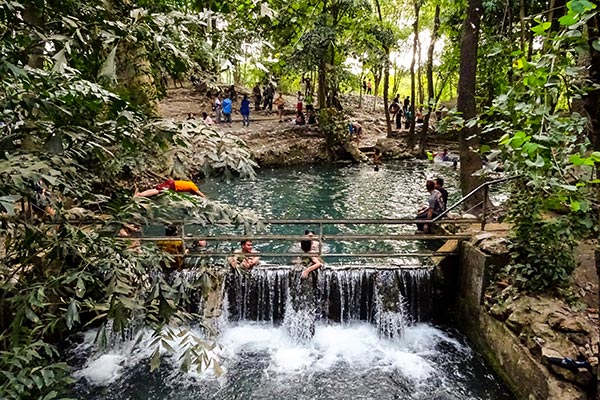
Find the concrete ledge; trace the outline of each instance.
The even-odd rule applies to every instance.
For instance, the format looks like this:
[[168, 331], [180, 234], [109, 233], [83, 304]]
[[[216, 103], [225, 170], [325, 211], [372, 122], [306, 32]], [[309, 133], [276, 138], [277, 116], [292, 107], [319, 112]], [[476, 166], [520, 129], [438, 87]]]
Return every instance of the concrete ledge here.
[[482, 300], [484, 291], [489, 282], [491, 266], [494, 262], [493, 258], [485, 254], [471, 244], [463, 242], [461, 249], [459, 269], [457, 305], [459, 327], [470, 339], [489, 364], [519, 399], [536, 400], [556, 399], [567, 400], [581, 400], [589, 398], [585, 392], [575, 386], [560, 380], [550, 373], [548, 369], [532, 356], [529, 351], [511, 331], [501, 322], [490, 316], [482, 305]]

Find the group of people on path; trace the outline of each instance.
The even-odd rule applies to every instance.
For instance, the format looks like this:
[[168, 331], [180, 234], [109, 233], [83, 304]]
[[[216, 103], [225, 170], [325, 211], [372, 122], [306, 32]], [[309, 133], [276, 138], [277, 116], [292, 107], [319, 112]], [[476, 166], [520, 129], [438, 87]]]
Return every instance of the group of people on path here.
[[[275, 98], [276, 92], [274, 83], [267, 83], [261, 90], [261, 86], [258, 82], [252, 90], [252, 94], [254, 106], [254, 111], [264, 111], [269, 113], [273, 113], [273, 107], [275, 107], [280, 122], [284, 122], [284, 115], [287, 104], [282, 92], [278, 92]], [[237, 93], [234, 86], [232, 85], [224, 94], [218, 93], [214, 98], [212, 105], [212, 110], [214, 113], [214, 119], [205, 112], [201, 113], [202, 122], [207, 126], [211, 126], [219, 124], [227, 124], [232, 127], [232, 116], [237, 100]], [[310, 78], [303, 76], [301, 83], [305, 85], [305, 92], [298, 91], [295, 109], [296, 115], [292, 122], [298, 125], [312, 124], [316, 124], [317, 120], [314, 108], [314, 96], [313, 96]], [[239, 105], [239, 112], [242, 117], [242, 125], [247, 128], [250, 124], [250, 118], [252, 101], [247, 94], [243, 94], [242, 99]], [[194, 120], [195, 117], [193, 113], [189, 113], [186, 120]], [[210, 92], [206, 95], [210, 96]]]
[[[411, 103], [410, 99], [407, 95], [401, 105], [399, 95], [396, 95], [392, 101], [388, 109], [389, 112], [392, 116], [392, 118], [395, 122], [396, 129], [402, 129], [402, 121], [404, 118], [404, 128], [409, 129], [411, 125], [413, 119]], [[414, 117], [415, 123], [424, 123], [424, 117], [422, 108], [418, 108], [420, 109], [415, 110], [415, 115]]]

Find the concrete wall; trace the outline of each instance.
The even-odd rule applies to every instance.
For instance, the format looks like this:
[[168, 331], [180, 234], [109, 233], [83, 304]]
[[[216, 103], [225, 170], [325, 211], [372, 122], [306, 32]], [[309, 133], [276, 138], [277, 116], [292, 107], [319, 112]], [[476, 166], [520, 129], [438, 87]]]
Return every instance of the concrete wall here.
[[491, 271], [498, 261], [482, 252], [471, 244], [462, 242], [458, 272], [457, 297], [457, 316], [458, 326], [470, 339], [489, 364], [519, 399], [535, 400], [558, 399], [565, 400], [586, 398], [581, 391], [576, 390], [555, 378], [544, 366], [531, 356], [530, 352], [506, 326], [503, 322], [497, 320], [489, 315], [482, 303], [485, 288], [489, 282]]

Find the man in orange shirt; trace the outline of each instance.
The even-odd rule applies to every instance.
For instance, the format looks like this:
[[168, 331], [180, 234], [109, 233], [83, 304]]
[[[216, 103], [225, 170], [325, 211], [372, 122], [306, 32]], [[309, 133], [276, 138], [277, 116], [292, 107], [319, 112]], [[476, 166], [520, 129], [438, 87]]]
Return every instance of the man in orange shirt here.
[[149, 197], [157, 195], [167, 190], [172, 190], [178, 192], [186, 192], [200, 196], [206, 198], [206, 197], [198, 188], [193, 182], [189, 181], [177, 180], [170, 179], [152, 188], [135, 194], [134, 193], [134, 197]]

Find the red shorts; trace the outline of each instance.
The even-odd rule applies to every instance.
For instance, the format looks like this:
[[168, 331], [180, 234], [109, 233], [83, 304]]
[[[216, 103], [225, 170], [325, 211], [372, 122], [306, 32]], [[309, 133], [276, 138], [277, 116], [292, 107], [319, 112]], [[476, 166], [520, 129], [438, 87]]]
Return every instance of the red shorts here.
[[303, 103], [302, 102], [298, 102], [296, 108], [298, 112], [302, 112], [303, 107]]
[[166, 181], [156, 186], [155, 185], [155, 189], [161, 191], [169, 189], [174, 190], [175, 190], [175, 181], [172, 179], [170, 179]]

